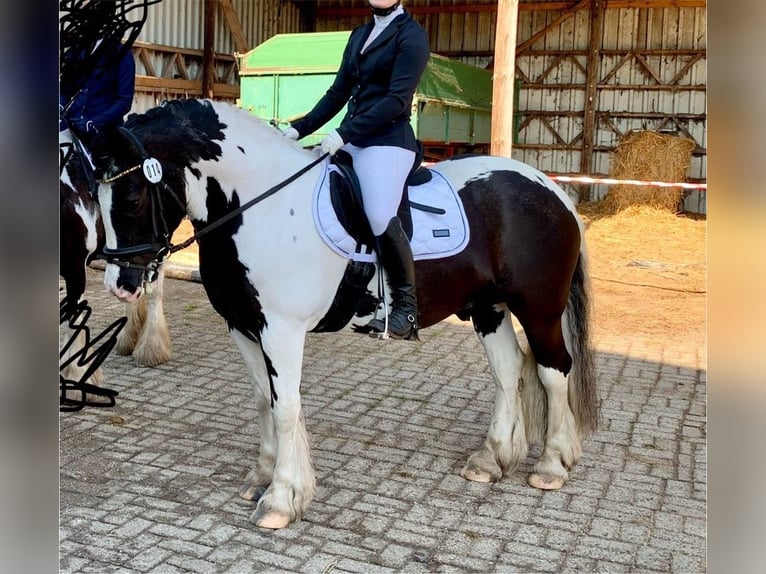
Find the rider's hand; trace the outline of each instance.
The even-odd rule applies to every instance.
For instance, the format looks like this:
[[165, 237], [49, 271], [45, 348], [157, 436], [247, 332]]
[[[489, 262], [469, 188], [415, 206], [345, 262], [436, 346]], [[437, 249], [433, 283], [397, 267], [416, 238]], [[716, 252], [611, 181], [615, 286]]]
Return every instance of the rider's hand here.
[[296, 141], [299, 139], [300, 135], [296, 129], [291, 126], [288, 127], [282, 130], [283, 135], [288, 139]]
[[322, 152], [330, 154], [331, 156], [335, 154], [345, 143], [341, 137], [336, 130], [333, 130], [321, 141], [320, 145]]

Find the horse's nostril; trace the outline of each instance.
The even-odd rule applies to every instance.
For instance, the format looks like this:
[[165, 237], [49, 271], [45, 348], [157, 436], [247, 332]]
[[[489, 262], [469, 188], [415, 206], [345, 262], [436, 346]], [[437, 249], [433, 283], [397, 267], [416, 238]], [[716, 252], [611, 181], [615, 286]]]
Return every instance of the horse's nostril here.
[[131, 293], [135, 293], [138, 287], [131, 282], [118, 279], [117, 283], [117, 287], [120, 288], [124, 289], [129, 292]]

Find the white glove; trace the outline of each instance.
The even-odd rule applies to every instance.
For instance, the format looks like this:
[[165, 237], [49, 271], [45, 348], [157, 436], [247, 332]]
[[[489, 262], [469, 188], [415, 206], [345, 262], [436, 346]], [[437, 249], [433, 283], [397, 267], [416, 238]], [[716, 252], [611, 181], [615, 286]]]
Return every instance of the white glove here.
[[296, 141], [299, 139], [300, 135], [298, 131], [294, 128], [292, 126], [288, 126], [288, 127], [282, 130], [283, 135], [288, 139]]
[[333, 130], [321, 141], [320, 146], [323, 153], [329, 153], [332, 157], [345, 143], [341, 137], [338, 133], [337, 130]]

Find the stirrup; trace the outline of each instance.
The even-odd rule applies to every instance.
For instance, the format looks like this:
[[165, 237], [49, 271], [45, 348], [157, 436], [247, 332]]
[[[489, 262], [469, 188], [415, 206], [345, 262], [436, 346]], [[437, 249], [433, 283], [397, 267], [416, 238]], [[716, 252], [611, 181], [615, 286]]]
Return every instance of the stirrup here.
[[412, 313], [407, 313], [406, 318], [408, 329], [404, 335], [391, 331], [390, 326], [389, 315], [386, 315], [384, 319], [374, 318], [366, 325], [370, 329], [369, 334], [370, 337], [386, 340], [390, 338], [398, 340], [414, 340], [419, 341], [417, 323], [416, 319]]

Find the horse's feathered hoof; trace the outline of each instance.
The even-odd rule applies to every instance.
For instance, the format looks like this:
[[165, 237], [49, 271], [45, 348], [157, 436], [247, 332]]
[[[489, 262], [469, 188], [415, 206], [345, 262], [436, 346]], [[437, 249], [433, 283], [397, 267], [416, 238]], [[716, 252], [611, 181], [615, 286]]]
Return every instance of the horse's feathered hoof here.
[[273, 511], [269, 512], [263, 512], [257, 510], [250, 516], [250, 522], [260, 528], [272, 529], [273, 530], [285, 528], [289, 525], [290, 521], [289, 515], [282, 513]]
[[559, 490], [564, 484], [566, 480], [562, 477], [533, 473], [528, 476], [527, 482], [531, 486], [543, 490]]
[[255, 502], [259, 500], [264, 493], [266, 492], [267, 486], [259, 486], [253, 485], [246, 481], [240, 488], [238, 492], [239, 496], [243, 499], [249, 501]]
[[493, 477], [491, 473], [466, 466], [460, 472], [460, 474], [464, 479], [475, 482], [486, 483], [496, 482], [498, 479]]

